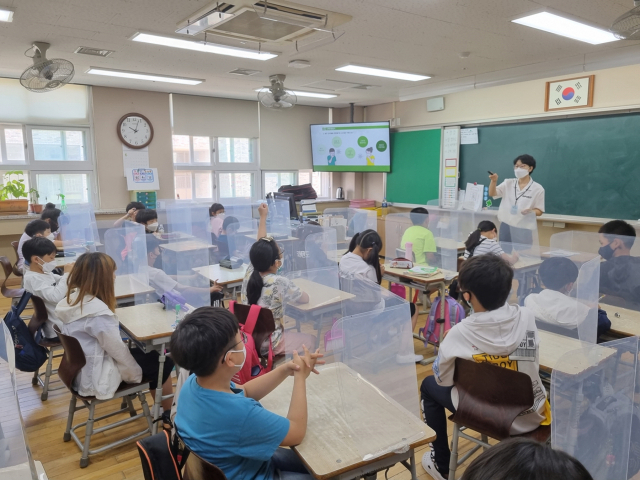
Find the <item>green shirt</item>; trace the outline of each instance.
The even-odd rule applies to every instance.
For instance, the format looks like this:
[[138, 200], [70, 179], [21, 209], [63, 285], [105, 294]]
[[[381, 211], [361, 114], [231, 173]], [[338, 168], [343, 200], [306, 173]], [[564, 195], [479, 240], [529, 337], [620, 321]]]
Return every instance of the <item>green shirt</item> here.
[[434, 237], [431, 231], [422, 226], [415, 225], [410, 227], [405, 231], [401, 240], [400, 248], [404, 249], [407, 242], [411, 242], [413, 245], [412, 249], [415, 257], [415, 263], [420, 264], [427, 264], [426, 253], [436, 253], [436, 245]]

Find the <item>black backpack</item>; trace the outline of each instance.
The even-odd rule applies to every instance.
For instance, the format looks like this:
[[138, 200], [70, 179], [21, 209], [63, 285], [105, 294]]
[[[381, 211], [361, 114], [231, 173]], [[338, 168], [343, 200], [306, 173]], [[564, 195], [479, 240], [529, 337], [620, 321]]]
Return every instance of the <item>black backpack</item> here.
[[286, 193], [290, 193], [294, 194], [294, 199], [296, 202], [300, 201], [304, 199], [317, 199], [317, 194], [315, 190], [311, 184], [305, 184], [303, 185], [284, 185], [279, 188], [277, 192]]
[[170, 432], [164, 429], [162, 432], [142, 439], [136, 442], [142, 465], [145, 480], [182, 480], [182, 469], [190, 452], [179, 439], [177, 435], [171, 440]]
[[39, 345], [33, 337], [24, 321], [20, 316], [31, 297], [30, 293], [25, 291], [17, 305], [12, 306], [10, 311], [4, 316], [4, 321], [10, 332], [14, 346], [15, 354], [16, 368], [21, 371], [26, 372], [35, 372], [48, 360], [48, 353], [47, 349]]

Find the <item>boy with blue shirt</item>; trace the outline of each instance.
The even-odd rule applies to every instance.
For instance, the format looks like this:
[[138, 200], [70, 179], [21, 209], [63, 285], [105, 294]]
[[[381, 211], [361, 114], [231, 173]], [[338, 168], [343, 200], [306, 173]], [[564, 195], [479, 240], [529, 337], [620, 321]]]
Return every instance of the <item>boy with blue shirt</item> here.
[[[242, 367], [247, 358], [245, 334], [239, 330], [238, 321], [228, 310], [212, 307], [203, 307], [196, 310], [179, 323], [171, 339], [172, 356], [175, 362], [192, 373], [181, 389], [175, 422], [178, 433], [190, 450], [221, 469], [229, 479], [270, 480], [277, 475], [284, 480], [312, 480], [311, 476], [293, 450], [278, 448], [300, 444], [306, 434], [307, 420], [306, 379], [322, 357], [318, 352], [312, 354], [305, 348], [304, 358], [293, 352], [293, 360], [241, 386], [230, 381]], [[291, 374], [294, 378], [293, 392], [288, 414], [285, 418], [268, 411], [260, 405], [259, 400], [271, 392]]]

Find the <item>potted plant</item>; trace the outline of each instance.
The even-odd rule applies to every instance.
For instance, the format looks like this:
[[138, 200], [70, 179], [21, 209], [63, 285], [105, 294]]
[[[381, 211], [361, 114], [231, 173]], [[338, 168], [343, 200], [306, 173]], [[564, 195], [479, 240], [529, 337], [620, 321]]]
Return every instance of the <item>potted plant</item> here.
[[[13, 214], [23, 214], [27, 212], [28, 206], [27, 193], [22, 171], [9, 171], [4, 173], [3, 178], [3, 184], [0, 190], [0, 213]], [[11, 180], [12, 175], [18, 176], [17, 180]]]
[[29, 193], [30, 201], [29, 208], [31, 212], [37, 214], [41, 214], [43, 209], [43, 205], [38, 203], [39, 193], [37, 189], [31, 188], [28, 193]]

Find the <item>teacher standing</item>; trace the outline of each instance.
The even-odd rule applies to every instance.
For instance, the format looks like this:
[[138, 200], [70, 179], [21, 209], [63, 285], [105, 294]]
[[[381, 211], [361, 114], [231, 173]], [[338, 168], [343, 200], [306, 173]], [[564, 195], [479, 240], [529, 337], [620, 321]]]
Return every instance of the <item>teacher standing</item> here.
[[536, 166], [536, 160], [530, 155], [525, 154], [519, 156], [513, 161], [515, 178], [507, 179], [497, 186], [498, 175], [494, 173], [490, 175], [489, 195], [495, 198], [502, 198], [498, 213], [498, 218], [501, 222], [499, 240], [506, 243], [529, 245], [533, 245], [533, 232], [535, 231], [537, 237], [537, 226], [536, 217], [542, 215], [545, 210], [545, 191], [543, 187], [532, 179], [531, 175]]

